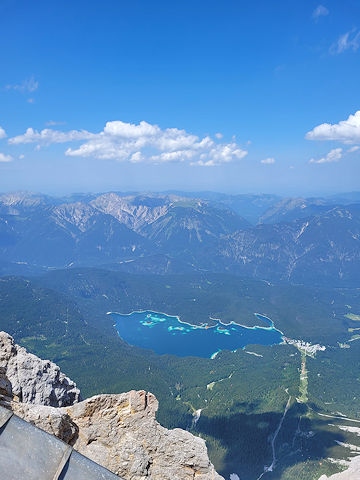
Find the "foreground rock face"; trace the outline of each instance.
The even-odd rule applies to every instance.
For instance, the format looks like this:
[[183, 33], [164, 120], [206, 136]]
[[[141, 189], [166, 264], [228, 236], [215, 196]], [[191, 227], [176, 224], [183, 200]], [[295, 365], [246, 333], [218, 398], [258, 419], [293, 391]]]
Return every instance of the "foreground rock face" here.
[[69, 407], [55, 408], [22, 404], [13, 402], [12, 407], [14, 413], [71, 444], [76, 450], [125, 479], [138, 480], [150, 479], [155, 480], [222, 480], [221, 476], [216, 473], [209, 459], [204, 441], [181, 429], [168, 430], [160, 425], [154, 417], [159, 404], [153, 394], [142, 391], [132, 391], [127, 393], [112, 395], [98, 395]]
[[0, 368], [2, 368], [11, 387], [10, 391], [12, 395], [21, 402], [33, 404], [39, 404], [57, 407], [71, 405], [80, 400], [80, 392], [75, 383], [73, 382], [61, 372], [58, 366], [52, 362], [46, 360], [42, 360], [32, 354], [27, 352], [26, 349], [15, 344], [13, 338], [5, 332], [0, 332]]
[[[221, 476], [217, 474], [209, 459], [204, 441], [181, 429], [168, 430], [160, 425], [154, 418], [159, 404], [153, 394], [142, 391], [132, 391], [127, 393], [110, 395], [99, 395], [78, 403], [79, 395], [75, 385], [61, 373], [56, 365], [39, 359], [22, 348], [15, 345], [11, 337], [3, 332], [0, 335], [0, 403], [13, 411], [18, 416], [55, 435], [74, 447], [79, 452], [127, 480], [222, 480]], [[52, 407], [49, 398], [56, 398], [59, 408]], [[57, 372], [53, 381], [54, 375], [47, 376], [48, 372]], [[47, 380], [52, 386], [46, 385]]]

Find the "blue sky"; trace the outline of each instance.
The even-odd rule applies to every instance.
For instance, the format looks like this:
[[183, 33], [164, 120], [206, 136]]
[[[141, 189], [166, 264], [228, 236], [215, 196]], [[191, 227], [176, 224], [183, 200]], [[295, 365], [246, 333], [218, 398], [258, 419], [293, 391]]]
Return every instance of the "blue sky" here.
[[236, 0], [183, 0], [179, 2], [142, 0], [62, 1], [0, 0], [0, 191], [25, 190], [59, 193], [118, 190], [211, 190], [233, 193], [276, 193], [290, 195], [308, 195], [360, 190], [360, 0], [327, 1], [259, 0], [255, 2]]

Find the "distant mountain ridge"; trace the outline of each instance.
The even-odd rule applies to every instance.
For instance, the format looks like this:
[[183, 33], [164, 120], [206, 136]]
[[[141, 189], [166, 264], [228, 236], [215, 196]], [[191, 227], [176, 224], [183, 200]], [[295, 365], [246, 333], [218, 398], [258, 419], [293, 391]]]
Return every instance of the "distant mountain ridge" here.
[[[78, 195], [62, 199], [20, 192], [0, 196], [0, 273], [40, 272], [52, 268], [66, 268], [74, 266], [104, 266], [108, 268], [141, 273], [182, 273], [192, 271], [228, 272], [270, 281], [339, 286], [355, 286], [360, 265], [360, 201], [351, 203], [358, 196], [354, 193], [342, 198], [343, 203], [337, 203], [336, 198], [287, 198], [265, 195], [230, 195], [206, 193], [203, 197], [177, 193], [153, 194], [124, 194], [113, 192], [96, 195]], [[258, 219], [256, 225], [250, 223], [246, 218]]]

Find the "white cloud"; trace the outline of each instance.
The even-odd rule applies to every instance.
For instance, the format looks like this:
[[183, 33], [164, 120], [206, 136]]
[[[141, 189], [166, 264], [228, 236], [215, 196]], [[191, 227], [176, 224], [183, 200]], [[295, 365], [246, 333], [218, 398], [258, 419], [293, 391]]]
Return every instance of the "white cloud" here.
[[319, 159], [312, 159], [308, 162], [310, 163], [321, 164], [326, 163], [330, 163], [337, 162], [342, 158], [343, 154], [343, 149], [341, 148], [335, 148], [330, 151], [326, 156]]
[[68, 148], [65, 153], [70, 156], [90, 156], [101, 159], [112, 159], [120, 161], [158, 163], [173, 162], [188, 162], [192, 165], [207, 166], [218, 165], [238, 160], [246, 156], [247, 152], [239, 147], [235, 141], [228, 143], [219, 143], [208, 136], [200, 138], [183, 130], [175, 128], [162, 129], [158, 126], [143, 121], [136, 125], [118, 121], [107, 122], [103, 131], [90, 137], [89, 141], [76, 148]]
[[39, 86], [39, 82], [35, 80], [33, 76], [29, 78], [24, 80], [21, 84], [9, 84], [4, 87], [8, 90], [14, 90], [23, 93], [33, 92], [37, 90]]
[[111, 121], [106, 123], [104, 129], [98, 133], [74, 130], [66, 132], [47, 128], [40, 131], [28, 128], [24, 134], [9, 138], [8, 143], [14, 145], [21, 144], [36, 143], [38, 148], [43, 145], [49, 145], [57, 143], [85, 142], [75, 147], [70, 146], [65, 152], [66, 156], [91, 157], [99, 159], [106, 159], [136, 163], [143, 162], [154, 163], [177, 162], [187, 162], [192, 165], [213, 166], [239, 160], [247, 155], [247, 151], [242, 149], [236, 142], [234, 137], [230, 143], [220, 142], [220, 137], [216, 134], [214, 139], [208, 136], [201, 138], [184, 130], [175, 128], [162, 129], [157, 125], [153, 125], [143, 121], [138, 124], [133, 124], [120, 121]]
[[144, 121], [142, 121], [137, 125], [124, 122], [120, 121], [110, 121], [112, 122], [107, 122], [104, 129], [104, 133], [116, 137], [130, 139], [134, 139], [142, 137], [146, 137], [155, 136], [160, 133], [160, 128], [156, 125], [152, 125]]
[[28, 128], [24, 134], [9, 138], [8, 143], [11, 144], [19, 144], [36, 143], [40, 145], [49, 145], [55, 143], [65, 143], [79, 140], [83, 140], [91, 138], [94, 135], [89, 132], [73, 130], [66, 132], [56, 130], [48, 129], [44, 129], [39, 132], [32, 128]]
[[334, 54], [339, 54], [344, 52], [349, 49], [355, 52], [359, 49], [360, 45], [360, 31], [352, 30], [340, 36], [336, 42], [330, 47], [330, 53], [336, 55]]
[[[151, 162], [159, 163], [172, 162], [183, 162], [187, 160], [190, 160], [196, 156], [196, 151], [190, 149], [188, 150], [180, 150], [164, 152], [160, 154], [151, 156], [150, 159]], [[142, 159], [139, 161], [146, 161], [146, 159], [140, 152], [136, 152], [141, 154], [138, 156]]]
[[313, 19], [317, 19], [322, 16], [326, 16], [329, 14], [329, 10], [324, 6], [323, 5], [319, 5], [313, 12], [312, 15]]
[[275, 162], [275, 158], [271, 157], [267, 157], [269, 158], [266, 158], [260, 161], [262, 162], [259, 163], [266, 164], [274, 164]]
[[0, 139], [5, 138], [7, 137], [5, 136], [7, 136], [5, 131], [0, 125]]
[[11, 156], [3, 153], [0, 153], [0, 162], [10, 162], [14, 159]]
[[347, 120], [341, 121], [337, 124], [332, 124], [324, 123], [317, 126], [306, 134], [305, 138], [309, 140], [322, 140], [329, 141], [327, 140], [338, 141], [349, 144], [360, 142], [360, 109], [354, 115], [350, 115]]
[[[214, 144], [212, 141], [212, 145], [206, 145], [211, 148], [205, 148], [204, 150], [196, 160], [191, 162], [191, 165], [204, 166], [215, 166], [220, 165], [225, 163], [229, 163], [235, 160], [240, 160], [247, 155], [247, 151], [243, 150], [234, 142], [226, 144]], [[202, 141], [200, 144], [204, 142]]]
[[350, 148], [347, 150], [347, 153], [353, 153], [359, 150], [360, 148], [359, 146], [354, 146]]

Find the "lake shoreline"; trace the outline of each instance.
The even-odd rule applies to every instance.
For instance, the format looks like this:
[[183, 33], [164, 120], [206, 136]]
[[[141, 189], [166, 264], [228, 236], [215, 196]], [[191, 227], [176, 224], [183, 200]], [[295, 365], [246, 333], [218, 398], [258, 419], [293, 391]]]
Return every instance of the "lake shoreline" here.
[[[120, 338], [130, 345], [151, 350], [160, 355], [165, 354], [175, 355], [184, 357], [189, 356], [194, 356], [206, 358], [216, 358], [217, 354], [224, 350], [233, 351], [244, 349], [248, 344], [271, 345], [284, 343], [284, 333], [276, 329], [272, 320], [263, 314], [255, 313], [258, 319], [268, 322], [270, 326], [245, 326], [232, 321], [227, 324], [216, 318], [216, 324], [212, 325], [205, 323], [194, 325], [184, 321], [177, 315], [169, 315], [165, 313], [151, 310], [137, 310], [130, 313], [123, 314], [116, 312], [106, 312], [114, 317], [115, 321], [114, 325]], [[130, 317], [134, 317], [134, 321], [129, 321]]]
[[[178, 322], [189, 326], [195, 329], [204, 329], [217, 328], [218, 326], [217, 324], [213, 325], [208, 325], [207, 323], [199, 325], [190, 323], [183, 320], [178, 315], [166, 314], [168, 313], [152, 310], [136, 310], [129, 313], [123, 313], [111, 311], [107, 312], [106, 315], [133, 316], [131, 315], [136, 314], [141, 314], [149, 312], [155, 314], [163, 315], [169, 318], [176, 318]], [[284, 337], [284, 333], [276, 328], [274, 322], [268, 317], [266, 315], [255, 312], [254, 311], [254, 315], [259, 319], [266, 319], [270, 323], [270, 327], [262, 326], [259, 325], [249, 326], [238, 323], [232, 320], [228, 323], [224, 323], [220, 318], [214, 318], [209, 316], [209, 319], [218, 323], [224, 326], [228, 326], [235, 325], [241, 327], [245, 329], [254, 330], [258, 329], [267, 330], [273, 330], [281, 333]]]

